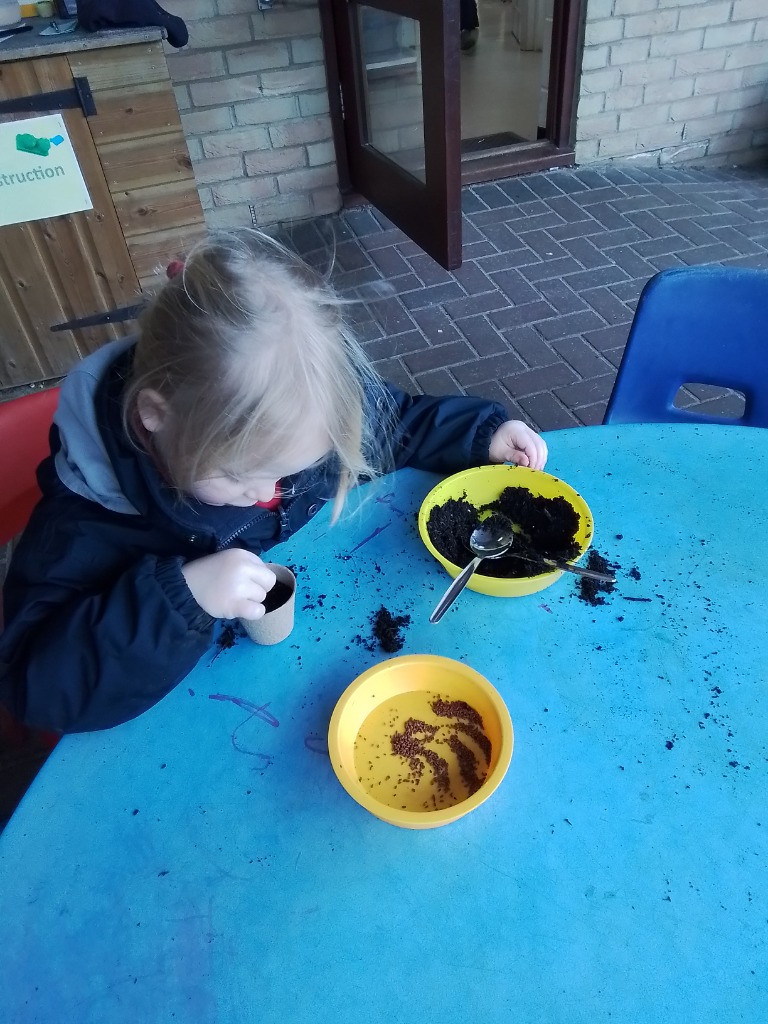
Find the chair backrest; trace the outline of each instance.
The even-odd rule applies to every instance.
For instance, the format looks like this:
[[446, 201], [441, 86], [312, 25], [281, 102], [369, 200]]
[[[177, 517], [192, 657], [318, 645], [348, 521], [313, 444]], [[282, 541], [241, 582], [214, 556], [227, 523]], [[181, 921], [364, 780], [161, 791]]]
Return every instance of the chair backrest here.
[[5, 544], [23, 530], [40, 495], [36, 479], [36, 468], [49, 452], [49, 432], [59, 395], [59, 388], [44, 390], [0, 403], [0, 544]]
[[[694, 267], [661, 271], [647, 283], [641, 295], [616, 380], [603, 422], [697, 422], [730, 423], [768, 427], [768, 271], [725, 267]], [[674, 407], [674, 399], [680, 387], [689, 382], [735, 389], [745, 396], [744, 415], [738, 419], [702, 414]]]

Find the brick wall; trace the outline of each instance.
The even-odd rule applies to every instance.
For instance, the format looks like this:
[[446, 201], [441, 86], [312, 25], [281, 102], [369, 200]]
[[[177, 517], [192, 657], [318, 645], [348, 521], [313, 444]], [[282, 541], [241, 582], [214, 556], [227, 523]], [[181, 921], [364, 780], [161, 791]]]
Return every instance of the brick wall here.
[[186, 20], [190, 36], [189, 46], [178, 52], [166, 44], [167, 59], [209, 228], [226, 228], [251, 224], [251, 207], [260, 226], [334, 212], [340, 208], [317, 0], [285, 1], [270, 11], [259, 12], [256, 0], [164, 0], [162, 7]]
[[576, 159], [580, 163], [627, 157], [648, 164], [744, 164], [768, 160], [768, 0], [587, 0], [585, 42], [578, 109]]

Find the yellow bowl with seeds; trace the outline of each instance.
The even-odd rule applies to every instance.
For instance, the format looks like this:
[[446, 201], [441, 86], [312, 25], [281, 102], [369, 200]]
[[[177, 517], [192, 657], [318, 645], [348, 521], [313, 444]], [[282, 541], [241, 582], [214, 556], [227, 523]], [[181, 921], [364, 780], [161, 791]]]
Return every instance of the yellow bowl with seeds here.
[[433, 655], [409, 655], [390, 659], [364, 672], [344, 691], [331, 716], [328, 740], [329, 752], [334, 771], [347, 793], [373, 815], [400, 828], [427, 829], [451, 823], [478, 807], [497, 789], [507, 770], [512, 756], [514, 737], [510, 714], [500, 694], [482, 675], [460, 661]]

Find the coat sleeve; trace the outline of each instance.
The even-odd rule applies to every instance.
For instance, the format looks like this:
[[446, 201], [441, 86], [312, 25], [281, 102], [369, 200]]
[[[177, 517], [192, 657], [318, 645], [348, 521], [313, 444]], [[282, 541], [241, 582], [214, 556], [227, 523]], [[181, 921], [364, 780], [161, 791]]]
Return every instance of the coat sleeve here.
[[75, 496], [71, 498], [44, 499], [35, 511], [14, 555], [4, 589], [5, 630], [0, 638], [0, 699], [18, 719], [36, 727], [71, 733], [108, 728], [138, 716], [166, 695], [192, 668], [212, 641], [214, 620], [196, 604], [181, 573], [182, 557], [158, 557], [141, 548], [139, 517], [118, 516]]
[[393, 452], [395, 468], [407, 466], [442, 473], [452, 473], [477, 465], [487, 464], [491, 437], [498, 427], [509, 418], [506, 411], [499, 403], [471, 397], [461, 396], [436, 397], [425, 395], [410, 396], [388, 382], [387, 387], [394, 402], [396, 414], [393, 436]]

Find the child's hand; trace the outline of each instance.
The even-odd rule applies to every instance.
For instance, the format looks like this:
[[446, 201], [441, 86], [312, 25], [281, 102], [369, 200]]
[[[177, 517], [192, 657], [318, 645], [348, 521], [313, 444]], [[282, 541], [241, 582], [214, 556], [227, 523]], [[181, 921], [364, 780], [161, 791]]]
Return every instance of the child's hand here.
[[263, 602], [267, 592], [275, 585], [276, 576], [255, 554], [240, 548], [232, 548], [185, 563], [182, 573], [193, 596], [202, 609], [215, 618], [231, 618], [260, 619], [265, 613]]
[[547, 460], [548, 450], [543, 438], [521, 421], [511, 420], [502, 424], [492, 436], [489, 451], [489, 460], [493, 463], [501, 463], [508, 462], [538, 470], [543, 469]]

